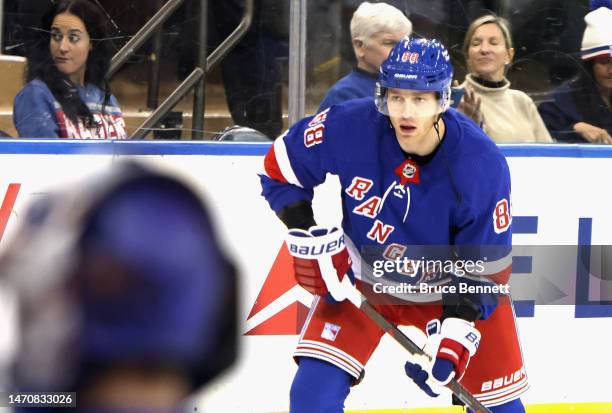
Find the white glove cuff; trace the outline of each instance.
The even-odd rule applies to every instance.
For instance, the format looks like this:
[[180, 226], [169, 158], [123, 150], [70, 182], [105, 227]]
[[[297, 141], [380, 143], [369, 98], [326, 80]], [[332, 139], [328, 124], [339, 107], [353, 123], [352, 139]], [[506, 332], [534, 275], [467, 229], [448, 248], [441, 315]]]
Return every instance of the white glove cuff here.
[[286, 236], [286, 240], [287, 246], [291, 255], [298, 258], [311, 259], [317, 259], [332, 256], [345, 248], [344, 237], [344, 233], [342, 229], [329, 229], [330, 232], [323, 235], [315, 236], [311, 235], [313, 230], [321, 230], [321, 227], [312, 227], [308, 232], [300, 229], [291, 229]]
[[481, 339], [481, 333], [474, 327], [474, 323], [458, 318], [446, 318], [441, 325], [441, 336], [448, 338], [458, 342], [464, 346], [468, 350], [471, 358], [475, 354]]

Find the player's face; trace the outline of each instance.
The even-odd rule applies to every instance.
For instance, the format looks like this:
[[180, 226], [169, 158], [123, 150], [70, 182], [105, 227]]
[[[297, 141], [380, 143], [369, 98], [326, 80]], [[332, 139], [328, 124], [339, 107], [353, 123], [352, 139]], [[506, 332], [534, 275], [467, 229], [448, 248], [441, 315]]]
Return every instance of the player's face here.
[[405, 152], [421, 155], [426, 155], [431, 152], [437, 143], [437, 137], [433, 125], [439, 113], [439, 107], [437, 98], [435, 92], [416, 91], [390, 88], [387, 92], [387, 107], [390, 119], [400, 146]]
[[511, 61], [513, 56], [514, 50], [508, 48], [502, 32], [499, 26], [493, 23], [489, 23], [483, 25], [476, 29], [470, 41], [468, 51], [468, 63], [472, 72], [484, 79], [494, 81], [500, 81], [504, 79], [504, 73], [505, 65]]
[[72, 14], [66, 12], [56, 15], [51, 26], [51, 32], [50, 49], [51, 55], [59, 71], [69, 77], [74, 83], [83, 85], [87, 59], [91, 48], [91, 44], [89, 35], [82, 20], [78, 17]]
[[382, 31], [376, 33], [369, 38], [363, 41], [359, 40], [354, 40], [355, 49], [358, 59], [358, 67], [371, 73], [378, 73], [381, 65], [388, 56], [392, 48], [403, 38], [406, 33], [405, 31], [398, 31], [394, 32], [386, 31]]
[[612, 90], [612, 56], [605, 56], [596, 59], [593, 64], [593, 71], [595, 79], [598, 85], [603, 89], [607, 89], [608, 93]]

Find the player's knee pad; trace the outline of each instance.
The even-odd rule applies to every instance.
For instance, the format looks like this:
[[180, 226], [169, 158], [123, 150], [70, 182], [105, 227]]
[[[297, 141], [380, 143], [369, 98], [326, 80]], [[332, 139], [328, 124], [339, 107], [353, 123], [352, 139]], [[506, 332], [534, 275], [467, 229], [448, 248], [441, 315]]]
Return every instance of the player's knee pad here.
[[343, 413], [344, 402], [349, 393], [351, 384], [353, 378], [345, 371], [334, 365], [324, 361], [307, 357], [301, 357], [299, 361], [299, 366], [291, 387], [290, 396], [290, 413]]
[[[521, 400], [520, 399], [516, 399], [509, 402], [496, 406], [488, 408], [494, 413], [524, 413], [526, 412]], [[473, 413], [471, 409], [468, 409], [468, 412]]]

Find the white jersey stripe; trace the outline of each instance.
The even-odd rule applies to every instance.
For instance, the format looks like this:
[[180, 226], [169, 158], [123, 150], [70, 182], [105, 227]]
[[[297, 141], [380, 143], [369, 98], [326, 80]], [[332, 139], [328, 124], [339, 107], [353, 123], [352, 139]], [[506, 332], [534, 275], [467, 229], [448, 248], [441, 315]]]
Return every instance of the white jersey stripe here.
[[484, 406], [490, 407], [497, 406], [508, 402], [518, 398], [530, 388], [529, 383], [522, 383], [522, 386], [506, 394], [493, 398], [483, 399], [479, 396], [475, 396]]
[[283, 137], [280, 137], [274, 141], [274, 152], [277, 163], [282, 174], [285, 179], [291, 184], [303, 188], [302, 184], [298, 180], [291, 166], [286, 148]]
[[311, 304], [309, 312], [306, 319], [304, 323], [300, 334], [299, 341], [301, 341], [306, 331], [312, 317], [320, 300], [320, 296], [314, 294], [313, 299], [312, 304]]
[[342, 358], [347, 360], [346, 361], [353, 366], [358, 369], [363, 369], [363, 365], [356, 359], [352, 356], [345, 352], [331, 345], [317, 341], [311, 340], [302, 340], [298, 345], [298, 347], [302, 345], [315, 347], [319, 347], [322, 349], [337, 355]]
[[474, 394], [479, 400], [484, 401], [496, 399], [513, 393], [528, 384], [527, 377], [523, 377], [522, 379], [517, 382], [510, 385], [502, 388], [489, 391], [478, 394]]

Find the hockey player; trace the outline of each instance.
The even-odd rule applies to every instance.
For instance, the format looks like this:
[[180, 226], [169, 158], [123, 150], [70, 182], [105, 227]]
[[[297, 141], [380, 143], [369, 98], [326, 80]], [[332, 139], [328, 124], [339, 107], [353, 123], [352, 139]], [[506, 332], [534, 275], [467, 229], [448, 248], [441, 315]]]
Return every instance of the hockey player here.
[[[505, 159], [492, 141], [470, 119], [448, 107], [453, 70], [447, 50], [436, 40], [404, 38], [392, 51], [381, 67], [375, 99], [362, 99], [340, 104], [298, 122], [276, 141], [264, 159], [265, 175], [261, 176], [263, 195], [289, 230], [287, 243], [294, 260], [295, 278], [301, 286], [316, 295], [298, 343], [295, 359], [299, 366], [291, 387], [290, 408], [291, 413], [341, 413], [351, 386], [362, 380], [365, 365], [385, 333], [348, 300], [336, 302], [327, 298], [339, 298], [323, 278], [331, 272], [342, 281], [355, 279], [362, 292], [371, 287], [361, 255], [364, 247], [379, 246], [385, 254], [419, 245], [468, 246], [499, 246], [497, 256], [490, 256], [480, 272], [465, 278], [478, 283], [505, 282], [510, 274], [511, 225], [509, 172]], [[501, 297], [498, 304], [473, 295], [421, 297], [436, 300], [428, 305], [406, 302], [402, 305], [377, 305], [377, 310], [397, 325], [414, 325], [429, 333], [426, 348], [433, 357], [431, 363], [407, 362], [405, 371], [429, 396], [436, 396], [441, 386], [455, 377], [494, 413], [525, 412], [519, 396], [528, 388], [511, 306], [507, 297]], [[313, 188], [323, 182], [327, 173], [338, 175], [342, 187], [343, 229], [316, 227], [311, 204]], [[438, 284], [458, 282], [456, 276], [444, 273], [434, 277]]]

